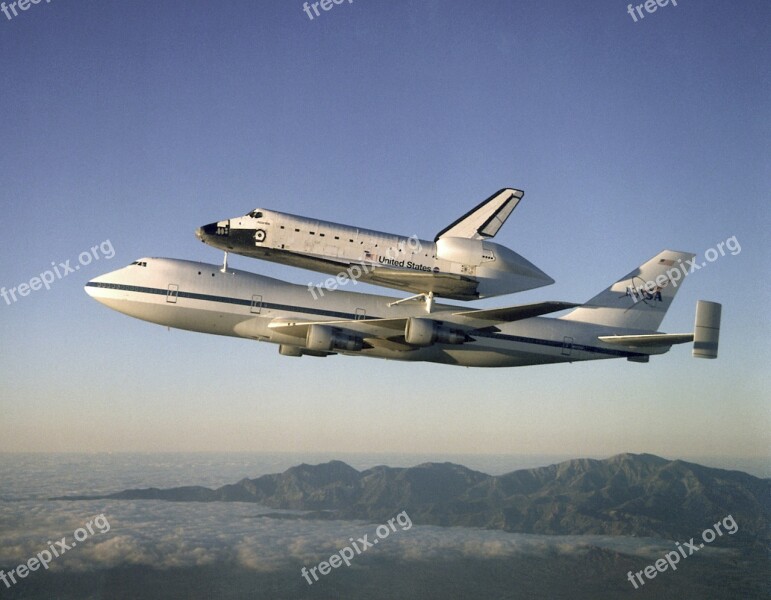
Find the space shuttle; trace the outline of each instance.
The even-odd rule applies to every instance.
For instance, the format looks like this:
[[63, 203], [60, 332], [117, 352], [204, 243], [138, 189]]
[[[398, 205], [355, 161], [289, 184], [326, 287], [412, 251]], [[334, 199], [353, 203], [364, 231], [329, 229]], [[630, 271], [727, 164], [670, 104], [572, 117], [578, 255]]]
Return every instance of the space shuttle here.
[[415, 295], [404, 299], [423, 298], [430, 306], [433, 296], [467, 301], [519, 292], [553, 284], [554, 280], [525, 258], [508, 248], [490, 241], [498, 232], [525, 194], [521, 190], [506, 188], [497, 192], [438, 233], [432, 241], [360, 228], [261, 208], [255, 209], [245, 215], [208, 224], [197, 229], [196, 235], [202, 242], [224, 251], [233, 253], [328, 274], [337, 278], [328, 281], [358, 281], [411, 292]]

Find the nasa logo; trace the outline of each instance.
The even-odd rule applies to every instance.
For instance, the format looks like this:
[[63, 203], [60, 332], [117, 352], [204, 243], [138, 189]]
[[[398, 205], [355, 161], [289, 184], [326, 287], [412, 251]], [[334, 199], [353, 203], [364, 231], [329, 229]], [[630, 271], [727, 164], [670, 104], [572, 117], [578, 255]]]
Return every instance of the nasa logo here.
[[[641, 301], [646, 305], [651, 306], [653, 302], [663, 302], [662, 291], [667, 284], [657, 286], [654, 282], [645, 282], [639, 278], [634, 278], [631, 286], [626, 286], [625, 296], [632, 298], [634, 304]], [[639, 279], [641, 283], [639, 284], [634, 280]]]

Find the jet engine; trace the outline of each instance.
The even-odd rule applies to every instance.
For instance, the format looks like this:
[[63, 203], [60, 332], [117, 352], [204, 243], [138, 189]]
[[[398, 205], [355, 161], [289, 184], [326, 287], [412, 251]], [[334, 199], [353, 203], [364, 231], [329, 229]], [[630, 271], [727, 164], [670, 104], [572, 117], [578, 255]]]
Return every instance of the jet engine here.
[[445, 328], [439, 325], [434, 321], [429, 319], [413, 318], [408, 318], [405, 328], [405, 341], [410, 344], [417, 346], [428, 346], [435, 343], [456, 344], [461, 344], [468, 340], [464, 331]]
[[306, 342], [305, 347], [313, 351], [328, 352], [335, 350], [354, 351], [362, 350], [363, 345], [363, 340], [354, 336], [344, 334], [329, 326], [314, 324], [309, 326], [306, 338]]
[[302, 349], [299, 347], [290, 345], [281, 344], [279, 347], [279, 353], [284, 356], [298, 357], [302, 357]]
[[297, 357], [307, 356], [318, 357], [325, 357], [333, 353], [313, 351], [293, 345], [281, 344], [279, 347], [279, 354], [284, 356]]

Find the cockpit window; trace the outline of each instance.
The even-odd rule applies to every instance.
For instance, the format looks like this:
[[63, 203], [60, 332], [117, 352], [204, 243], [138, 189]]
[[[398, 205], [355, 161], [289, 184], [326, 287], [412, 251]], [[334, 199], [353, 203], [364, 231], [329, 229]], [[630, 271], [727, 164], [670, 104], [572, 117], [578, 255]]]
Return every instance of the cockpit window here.
[[256, 209], [252, 211], [247, 215], [253, 218], [261, 218], [263, 217], [263, 213]]
[[145, 267], [147, 266], [147, 262], [145, 261], [134, 261], [130, 264], [132, 265], [136, 265], [141, 267]]

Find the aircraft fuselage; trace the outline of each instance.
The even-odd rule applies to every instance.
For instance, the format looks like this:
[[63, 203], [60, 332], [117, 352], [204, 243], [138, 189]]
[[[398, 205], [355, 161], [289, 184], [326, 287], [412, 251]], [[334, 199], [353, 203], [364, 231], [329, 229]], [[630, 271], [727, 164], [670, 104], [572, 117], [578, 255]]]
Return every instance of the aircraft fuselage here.
[[631, 332], [611, 327], [554, 318], [536, 317], [468, 331], [467, 340], [456, 343], [434, 343], [425, 347], [406, 348], [398, 339], [403, 331], [393, 331], [390, 339], [358, 340], [331, 352], [319, 352], [307, 347], [308, 341], [300, 328], [308, 322], [330, 324], [322, 326], [343, 337], [368, 336], [346, 330], [346, 322], [372, 320], [373, 327], [388, 326], [388, 322], [377, 319], [403, 319], [407, 317], [430, 319], [444, 327], [451, 327], [458, 320], [454, 313], [468, 308], [437, 303], [428, 315], [420, 302], [392, 305], [395, 298], [342, 291], [328, 292], [315, 299], [306, 287], [240, 270], [223, 271], [216, 265], [165, 258], [145, 258], [88, 282], [85, 290], [95, 299], [113, 309], [136, 318], [166, 326], [192, 331], [260, 340], [279, 344], [281, 353], [292, 356], [309, 355], [348, 354], [406, 361], [423, 361], [477, 367], [507, 367], [622, 357], [645, 361], [649, 355], [663, 353], [668, 347], [634, 351], [598, 341], [597, 336]]

